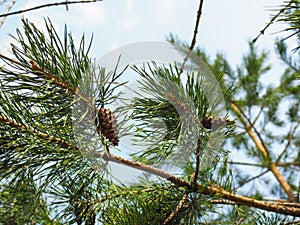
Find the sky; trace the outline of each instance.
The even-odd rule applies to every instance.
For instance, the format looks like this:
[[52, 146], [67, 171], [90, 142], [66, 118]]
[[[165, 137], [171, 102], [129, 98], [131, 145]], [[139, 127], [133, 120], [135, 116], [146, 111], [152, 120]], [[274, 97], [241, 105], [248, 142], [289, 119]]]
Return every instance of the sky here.
[[[12, 40], [8, 34], [15, 34], [16, 28], [21, 28], [20, 17], [22, 16], [35, 23], [36, 27], [43, 27], [44, 18], [49, 17], [58, 31], [62, 36], [65, 24], [72, 33], [75, 40], [79, 40], [83, 32], [89, 39], [93, 34], [93, 43], [90, 55], [95, 58], [99, 58], [116, 48], [137, 42], [150, 41], [165, 41], [171, 32], [181, 40], [190, 43], [193, 34], [198, 5], [198, 1], [193, 0], [104, 0], [102, 2], [70, 5], [67, 12], [65, 6], [46, 8], [14, 16], [9, 16], [0, 31], [0, 53], [9, 53], [9, 44]], [[260, 30], [267, 24], [274, 12], [284, 1], [278, 0], [228, 0], [224, 1], [216, 0], [205, 0], [196, 44], [205, 50], [213, 59], [215, 54], [220, 52], [225, 55], [233, 67], [241, 63], [242, 56], [248, 51], [248, 42], [258, 35]], [[270, 27], [263, 36], [259, 38], [257, 43], [260, 49], [267, 49], [270, 53], [271, 62], [277, 75], [283, 70], [273, 51], [275, 38], [283, 33], [277, 33], [285, 27], [281, 24], [275, 24]], [[46, 3], [59, 1], [29, 0], [18, 0], [12, 11], [23, 9]], [[266, 80], [274, 81], [274, 75], [269, 74]], [[4, 6], [0, 7], [0, 12], [4, 11]]]
[[[65, 6], [54, 7], [28, 12], [21, 15], [38, 25], [43, 23], [43, 18], [49, 17], [54, 24], [58, 31], [63, 32], [65, 23], [78, 40], [83, 32], [89, 38], [93, 33], [94, 39], [91, 54], [97, 58], [117, 47], [127, 44], [144, 41], [165, 41], [170, 33], [174, 34], [180, 39], [184, 41], [190, 42], [193, 34], [196, 14], [198, 6], [198, 1], [194, 0], [187, 1], [183, 0], [126, 0], [122, 1], [112, 0], [103, 0], [105, 1], [94, 3], [69, 5], [69, 9], [67, 12]], [[280, 5], [283, 1], [275, 0], [230, 0], [224, 1], [214, 0], [204, 1], [203, 11], [198, 34], [197, 45], [203, 48], [212, 56], [219, 52], [224, 52], [229, 61], [234, 65], [239, 64], [242, 54], [247, 51], [247, 42], [256, 36], [269, 20], [272, 13], [270, 9]], [[20, 15], [8, 17], [5, 24], [0, 30], [0, 51], [5, 53], [10, 40], [6, 34], [14, 34], [16, 27], [20, 27]], [[273, 49], [273, 41], [276, 36], [269, 33], [281, 30], [275, 24], [259, 39], [258, 44], [268, 49]], [[34, 0], [24, 1], [19, 0], [13, 9], [13, 11], [55, 1]]]

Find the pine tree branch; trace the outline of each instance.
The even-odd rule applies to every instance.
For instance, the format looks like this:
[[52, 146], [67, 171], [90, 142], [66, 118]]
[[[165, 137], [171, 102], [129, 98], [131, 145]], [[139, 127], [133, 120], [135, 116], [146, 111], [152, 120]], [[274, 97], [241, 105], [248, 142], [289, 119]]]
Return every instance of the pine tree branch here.
[[[246, 166], [261, 167], [267, 168], [270, 166], [267, 164], [258, 164], [252, 163], [240, 162], [236, 162], [232, 161], [227, 163], [230, 163], [228, 164], [237, 165], [242, 165]], [[296, 162], [276, 162], [276, 166], [283, 167], [296, 166], [300, 166], [300, 163]]]
[[[16, 2], [16, 0], [12, 0], [12, 1], [9, 6], [8, 6], [6, 11], [5, 14], [8, 14], [9, 12], [12, 8]], [[7, 17], [8, 16], [4, 16], [0, 22], [0, 29], [2, 27]]]
[[185, 64], [187, 61], [191, 53], [195, 46], [196, 42], [196, 41], [198, 30], [199, 25], [201, 16], [202, 14], [202, 9], [204, 0], [200, 0], [199, 7], [197, 13], [196, 23], [195, 25], [193, 37], [189, 48], [187, 53], [180, 68], [179, 73], [179, 74], [183, 74], [182, 73], [184, 69]]
[[285, 206], [289, 206], [293, 207], [300, 208], [300, 203], [295, 203], [289, 202], [286, 200], [282, 200], [278, 199], [280, 200], [268, 199], [262, 199], [265, 201], [272, 202], [276, 202], [278, 204]]
[[[75, 95], [84, 101], [90, 108], [94, 110], [94, 107], [90, 99], [86, 98], [82, 92], [76, 87], [75, 88], [71, 87], [68, 83], [62, 81], [55, 76], [50, 73], [46, 71], [42, 68], [35, 62], [34, 61], [30, 61], [31, 66], [30, 67], [36, 74], [43, 75], [45, 79], [51, 81], [55, 82], [55, 84], [63, 89], [68, 90], [70, 93], [71, 94]], [[15, 60], [0, 53], [0, 58], [4, 59], [14, 64], [16, 64], [20, 66], [24, 66], [22, 63]]]
[[0, 18], [23, 13], [26, 12], [35, 10], [43, 8], [48, 7], [56, 6], [65, 5], [67, 6], [71, 4], [84, 3], [90, 3], [98, 1], [104, 1], [102, 0], [84, 0], [82, 1], [67, 1], [61, 2], [51, 3], [40, 5], [30, 8], [22, 10], [20, 10], [8, 13], [0, 14]]
[[[212, 186], [204, 186], [200, 184], [197, 184], [196, 191], [199, 191], [204, 194], [209, 195], [216, 195], [220, 196], [220, 198], [235, 202], [235, 204], [243, 205], [260, 209], [272, 212], [280, 213], [282, 214], [296, 216], [300, 216], [300, 208], [296, 207], [287, 206], [281, 205], [276, 202], [269, 202], [257, 200], [249, 197], [236, 195], [229, 192], [220, 187]], [[171, 174], [151, 166], [147, 165], [110, 154], [106, 154], [103, 156], [98, 153], [94, 157], [102, 157], [104, 160], [121, 164], [140, 170], [146, 172], [156, 175], [173, 183], [179, 187], [184, 187], [191, 190], [192, 184], [185, 180], [177, 177]]]
[[218, 200], [212, 199], [214, 200], [210, 200], [209, 203], [214, 204], [229, 205], [234, 205], [237, 204], [233, 201], [225, 200], [224, 199]]
[[[263, 155], [267, 160], [269, 160], [269, 156], [268, 151], [263, 143], [261, 138], [258, 138], [262, 141], [259, 141], [252, 130], [253, 128], [251, 125], [251, 123], [247, 124], [247, 122], [243, 119], [242, 114], [247, 120], [247, 118], [240, 107], [233, 101], [232, 100], [231, 105], [231, 106], [234, 112], [244, 126], [245, 129], [250, 137], [253, 141], [257, 148]], [[269, 167], [275, 177], [284, 191], [288, 197], [289, 200], [293, 202], [297, 200], [293, 193], [293, 190], [289, 184], [283, 177], [279, 171], [276, 165], [276, 163], [272, 163]], [[249, 120], [248, 118], [248, 122], [250, 122]], [[259, 134], [258, 131], [257, 134]]]
[[22, 132], [28, 133], [29, 134], [33, 134], [43, 139], [48, 140], [54, 143], [59, 145], [60, 147], [68, 149], [79, 150], [79, 149], [66, 141], [57, 137], [51, 135], [38, 131], [31, 127], [26, 127], [11, 120], [0, 115], [0, 122], [8, 125], [13, 128], [15, 128]]
[[166, 225], [170, 223], [182, 209], [188, 197], [188, 194], [184, 194], [184, 195], [180, 201], [179, 202], [176, 208], [166, 219], [163, 223], [163, 225]]
[[293, 2], [294, 1], [291, 1], [285, 6], [274, 16], [273, 17], [268, 23], [260, 32], [257, 36], [257, 37], [252, 40], [253, 43], [255, 43], [262, 34], [263, 36], [265, 32], [271, 24], [273, 24], [274, 21], [289, 7]]

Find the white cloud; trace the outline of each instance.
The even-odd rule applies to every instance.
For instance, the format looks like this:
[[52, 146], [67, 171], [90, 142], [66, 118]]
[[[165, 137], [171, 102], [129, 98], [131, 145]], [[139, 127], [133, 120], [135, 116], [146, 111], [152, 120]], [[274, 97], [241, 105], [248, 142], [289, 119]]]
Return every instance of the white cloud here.
[[[71, 27], [77, 27], [82, 29], [82, 27], [87, 27], [89, 28], [97, 26], [104, 23], [106, 20], [106, 13], [100, 2], [96, 3], [92, 3], [70, 4], [67, 11], [65, 6], [58, 6], [48, 7], [29, 12], [24, 14], [25, 17], [38, 24], [43, 24], [43, 18], [49, 17], [54, 24], [57, 23], [59, 24], [67, 22], [73, 26]], [[48, 3], [50, 1], [31, 0], [22, 5], [22, 9], [30, 8], [34, 6], [41, 5]]]
[[89, 27], [89, 28], [98, 26], [106, 22], [107, 16], [106, 12], [102, 6], [98, 3], [89, 3], [91, 4], [86, 4], [76, 8], [70, 9], [70, 14], [67, 15], [70, 17], [70, 22], [72, 22], [76, 24], [76, 26], [83, 27]]
[[135, 29], [137, 26], [137, 20], [135, 18], [131, 17], [127, 17], [127, 18], [122, 19], [118, 21], [121, 27], [126, 30], [130, 31]]
[[[172, 0], [156, 0], [154, 1], [155, 9], [155, 14], [160, 24], [165, 25], [169, 23], [174, 20], [175, 20], [176, 16], [176, 3]], [[176, 18], [179, 19], [180, 17]]]
[[133, 11], [134, 5], [134, 4], [133, 0], [127, 0], [126, 6], [126, 10], [130, 12], [131, 11]]

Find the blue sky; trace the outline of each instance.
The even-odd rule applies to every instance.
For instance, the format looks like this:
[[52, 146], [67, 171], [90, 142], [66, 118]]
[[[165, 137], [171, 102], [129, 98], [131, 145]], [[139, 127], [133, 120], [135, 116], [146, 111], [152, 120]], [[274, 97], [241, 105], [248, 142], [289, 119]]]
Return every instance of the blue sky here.
[[[94, 36], [93, 48], [91, 53], [94, 57], [98, 58], [114, 48], [130, 43], [144, 41], [164, 41], [170, 32], [176, 35], [182, 40], [190, 42], [193, 33], [196, 13], [199, 1], [173, 0], [125, 0], [121, 1], [113, 0], [105, 0], [101, 2], [86, 4], [69, 5], [69, 11], [63, 6], [37, 10], [22, 14], [23, 16], [35, 22], [36, 25], [42, 25], [44, 17], [49, 17], [53, 22], [58, 30], [62, 32], [65, 22], [76, 38], [79, 39], [83, 31], [88, 38], [93, 32]], [[217, 52], [223, 51], [233, 65], [239, 63], [242, 55], [247, 49], [247, 41], [255, 37], [268, 21], [272, 12], [267, 10], [279, 5], [284, 1], [274, 0], [230, 0], [224, 1], [214, 0], [204, 1], [203, 12], [197, 41], [197, 45], [201, 46], [212, 56]], [[7, 33], [14, 33], [16, 27], [20, 27], [19, 16], [12, 16], [7, 18], [6, 22], [0, 30], [0, 52], [6, 52], [9, 41]], [[272, 49], [275, 35], [270, 35], [271, 32], [279, 31], [280, 27], [276, 25], [270, 28], [258, 43], [268, 49]], [[55, 1], [33, 0], [27, 1], [18, 1], [12, 10], [17, 10]]]

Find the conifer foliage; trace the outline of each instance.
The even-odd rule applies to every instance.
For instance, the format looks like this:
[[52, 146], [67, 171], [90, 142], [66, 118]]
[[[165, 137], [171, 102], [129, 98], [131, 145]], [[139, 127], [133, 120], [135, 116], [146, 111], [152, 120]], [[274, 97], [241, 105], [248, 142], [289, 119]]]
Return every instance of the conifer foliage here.
[[[88, 55], [91, 43], [87, 45], [84, 35], [77, 47], [66, 27], [62, 37], [57, 33], [50, 20], [45, 20], [45, 32], [40, 30], [27, 20], [23, 19], [23, 30], [18, 29], [14, 38], [17, 43], [11, 45], [12, 56], [0, 55], [3, 64], [0, 70], [0, 224], [114, 224], [118, 225], [141, 224], [288, 224], [300, 217], [299, 194], [299, 114], [299, 87], [296, 82], [299, 72], [298, 64], [292, 60], [283, 41], [277, 43], [278, 56], [287, 66], [278, 85], [265, 85], [262, 81], [262, 76], [270, 71], [267, 52], [259, 51], [253, 43], [249, 43], [249, 52], [244, 55], [241, 65], [234, 71], [223, 55], [219, 54], [212, 61], [200, 47], [193, 50], [191, 63], [200, 70], [186, 70], [184, 74], [178, 65], [159, 66], [155, 62], [141, 67], [135, 66], [119, 71], [117, 65], [113, 72], [96, 65]], [[140, 76], [142, 89], [146, 94], [133, 99], [127, 107], [110, 110], [112, 103], [123, 99], [120, 90], [127, 83], [118, 81], [128, 69]], [[111, 162], [141, 171], [146, 173], [128, 185], [112, 176], [109, 169]], [[222, 100], [213, 92], [216, 86], [208, 85], [199, 61], [206, 63], [215, 76], [225, 101], [228, 114], [221, 117], [215, 112]], [[126, 153], [120, 144], [130, 132], [134, 134], [133, 142], [144, 148], [133, 154]], [[239, 151], [251, 158], [251, 162], [232, 161], [230, 153]], [[172, 36], [169, 41], [180, 51], [186, 52], [187, 45]], [[175, 174], [165, 169], [171, 164], [180, 172]], [[245, 166], [258, 168], [256, 176]], [[209, 97], [202, 90], [212, 93]], [[153, 143], [144, 147], [143, 143]], [[181, 76], [186, 76], [184, 83]], [[288, 131], [281, 133], [276, 130]]]

